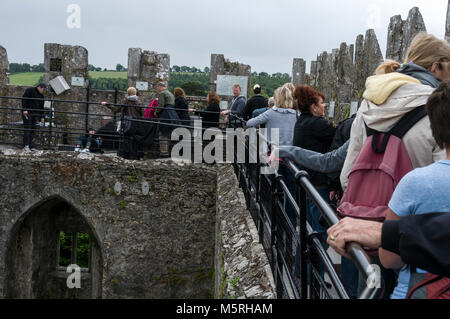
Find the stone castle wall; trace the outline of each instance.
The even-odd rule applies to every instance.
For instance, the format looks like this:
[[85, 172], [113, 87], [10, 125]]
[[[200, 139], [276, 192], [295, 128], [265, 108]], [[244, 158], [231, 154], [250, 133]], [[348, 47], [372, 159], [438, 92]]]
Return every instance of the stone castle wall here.
[[[335, 101], [336, 105], [333, 120], [337, 123], [349, 115], [349, 104], [353, 101], [360, 103], [365, 86], [366, 79], [373, 74], [378, 66], [384, 59], [374, 30], [370, 29], [363, 35], [358, 35], [354, 44], [341, 43], [339, 49], [334, 49], [330, 52], [324, 52], [318, 55], [316, 61], [311, 61], [310, 74], [305, 72], [305, 61], [301, 59], [293, 59], [293, 84], [309, 85], [323, 92], [327, 102]], [[400, 15], [392, 17], [388, 29], [388, 36], [385, 58], [403, 62], [412, 39], [417, 33], [426, 30], [422, 16], [418, 8], [414, 7], [410, 11], [406, 20], [402, 20]], [[450, 29], [450, 16], [447, 20], [447, 29]]]

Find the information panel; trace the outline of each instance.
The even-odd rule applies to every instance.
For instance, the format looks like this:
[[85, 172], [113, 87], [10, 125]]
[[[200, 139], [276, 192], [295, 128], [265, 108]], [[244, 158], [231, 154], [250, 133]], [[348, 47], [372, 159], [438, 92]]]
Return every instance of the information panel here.
[[71, 80], [71, 85], [74, 86], [84, 86], [84, 78], [82, 77], [72, 77]]
[[147, 91], [148, 89], [148, 82], [141, 81], [137, 81], [136, 84], [136, 89], [140, 91]]
[[335, 108], [335, 101], [330, 101], [329, 108], [329, 112], [328, 117], [330, 118], [334, 118]]
[[350, 112], [350, 117], [354, 114], [356, 114], [358, 110], [358, 101], [353, 101], [352, 103], [351, 101]]
[[228, 102], [226, 101], [221, 101], [219, 105], [221, 110], [227, 110], [228, 108]]
[[216, 87], [216, 92], [218, 95], [227, 96], [233, 96], [233, 86], [238, 83], [241, 87], [241, 94], [245, 96], [247, 95], [248, 81], [248, 77], [246, 76], [221, 75], [220, 75], [217, 76]]

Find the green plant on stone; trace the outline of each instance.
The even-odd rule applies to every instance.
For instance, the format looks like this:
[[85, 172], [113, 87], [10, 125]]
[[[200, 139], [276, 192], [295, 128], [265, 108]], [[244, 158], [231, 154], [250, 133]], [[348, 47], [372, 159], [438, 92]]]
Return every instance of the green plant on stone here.
[[123, 209], [124, 209], [126, 208], [128, 203], [124, 200], [120, 200], [122, 201], [119, 201], [118, 205]]
[[240, 280], [240, 277], [239, 276], [235, 276], [234, 279], [229, 283], [233, 286], [231, 287], [235, 287]]
[[127, 177], [130, 182], [137, 182], [139, 181], [139, 177], [136, 171], [133, 171], [132, 174], [132, 176], [129, 176]]

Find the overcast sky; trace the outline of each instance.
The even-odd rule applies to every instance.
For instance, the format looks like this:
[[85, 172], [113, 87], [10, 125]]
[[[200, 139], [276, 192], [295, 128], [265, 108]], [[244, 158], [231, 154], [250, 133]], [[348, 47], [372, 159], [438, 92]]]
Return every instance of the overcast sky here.
[[[172, 65], [195, 66], [202, 69], [210, 64], [210, 53], [220, 53], [230, 60], [248, 64], [252, 67], [252, 71], [273, 73], [278, 72], [291, 74], [293, 58], [303, 58], [309, 62], [316, 59], [318, 53], [338, 48], [341, 42], [354, 43], [358, 34], [364, 34], [369, 27], [375, 29], [383, 55], [386, 50], [387, 29], [390, 17], [399, 14], [406, 20], [409, 10], [415, 6], [419, 7], [429, 33], [441, 38], [445, 36], [445, 23], [448, 1], [444, 0], [162, 0], [158, 1], [150, 0], [1, 0], [2, 8], [0, 12], [0, 44], [7, 49], [9, 62], [37, 64], [43, 62], [44, 43], [55, 43], [85, 46], [89, 53], [89, 63], [102, 68], [114, 69], [117, 63], [127, 66], [128, 48], [135, 47], [170, 54]], [[76, 4], [80, 9], [80, 28], [76, 28], [76, 11], [68, 11], [69, 4]]]

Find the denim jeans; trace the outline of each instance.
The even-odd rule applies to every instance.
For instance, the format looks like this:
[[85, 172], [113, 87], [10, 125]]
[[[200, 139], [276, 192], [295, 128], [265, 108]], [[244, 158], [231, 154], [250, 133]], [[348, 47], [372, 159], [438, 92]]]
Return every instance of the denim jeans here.
[[[283, 176], [287, 186], [295, 201], [297, 202], [297, 188], [295, 182], [295, 178], [293, 174], [292, 174], [287, 166], [281, 163], [280, 164], [278, 172], [278, 173]], [[289, 204], [285, 195], [284, 200], [284, 208], [294, 229], [296, 229], [297, 223], [297, 214], [293, 207], [290, 203]]]
[[79, 145], [82, 147], [90, 148], [90, 147], [93, 142], [96, 143], [96, 147], [99, 147], [98, 142], [98, 141], [90, 136], [86, 137], [85, 135], [80, 135], [80, 136], [78, 140], [77, 145]]

